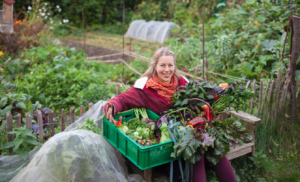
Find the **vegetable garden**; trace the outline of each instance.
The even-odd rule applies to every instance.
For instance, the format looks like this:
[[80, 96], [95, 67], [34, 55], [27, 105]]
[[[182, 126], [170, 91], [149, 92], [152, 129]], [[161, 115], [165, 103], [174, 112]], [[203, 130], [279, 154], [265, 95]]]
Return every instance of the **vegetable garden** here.
[[[9, 181], [17, 175], [16, 181], [26, 174], [22, 169], [32, 165], [33, 156], [37, 154], [43, 162], [33, 160], [46, 168], [51, 164], [50, 173], [44, 176], [45, 180], [53, 176], [60, 181], [68, 181], [70, 176], [77, 177], [76, 170], [89, 165], [90, 156], [68, 148], [73, 144], [82, 149], [87, 143], [97, 162], [102, 160], [97, 155], [105, 155], [108, 160], [105, 165], [111, 165], [110, 161], [117, 166], [118, 180], [128, 173], [121, 170], [124, 166], [106, 153], [115, 147], [127, 158], [126, 163], [129, 174], [141, 173], [141, 168], [145, 173], [144, 179], [149, 180], [153, 172], [152, 180], [157, 181], [155, 167], [179, 157], [192, 164], [201, 159], [199, 151], [213, 164], [226, 154], [234, 169], [238, 181], [300, 181], [299, 149], [300, 109], [300, 48], [297, 17], [293, 20], [287, 19], [293, 15], [300, 15], [300, 1], [275, 1], [265, 0], [257, 2], [253, 0], [211, 2], [206, 0], [180, 1], [176, 0], [166, 1], [151, 0], [139, 1], [76, 1], [40, 1], [17, 2], [13, 3], [13, 34], [0, 31], [0, 181]], [[117, 115], [115, 119], [119, 121], [116, 127], [103, 118], [103, 128], [100, 116], [86, 117], [96, 112], [100, 100], [105, 101], [128, 90], [149, 66], [153, 52], [160, 47], [168, 47], [175, 53], [178, 68], [182, 74], [191, 81], [172, 97], [173, 106], [160, 117], [143, 108], [135, 109]], [[133, 20], [173, 21], [176, 25], [170, 32], [171, 38], [162, 42], [149, 42], [123, 36]], [[164, 148], [165, 162], [156, 161], [149, 156], [149, 162], [142, 161], [136, 156], [148, 156], [147, 151], [156, 150], [160, 152]], [[98, 175], [97, 168], [81, 171], [79, 181], [87, 181], [93, 179]], [[86, 137], [82, 143], [75, 144], [79, 140], [75, 135], [84, 136], [86, 131], [80, 130], [87, 130], [96, 133], [91, 138], [95, 143], [94, 147]], [[48, 151], [49, 158], [43, 158], [41, 149], [49, 142], [55, 143], [55, 147]], [[207, 169], [207, 181], [218, 181], [212, 170]], [[105, 171], [104, 179], [112, 179], [113, 171], [109, 166]], [[58, 139], [58, 136], [67, 136], [66, 131], [74, 132], [68, 139]], [[51, 161], [55, 156], [59, 156], [64, 165]], [[104, 142], [106, 149], [98, 151], [96, 146]], [[70, 153], [58, 154], [52, 151], [63, 149]], [[173, 144], [172, 132], [178, 142]], [[0, 28], [5, 25], [0, 16]], [[131, 141], [131, 149], [126, 145]], [[140, 169], [132, 168], [132, 163]], [[73, 165], [72, 160], [79, 162]], [[220, 83], [228, 83], [225, 87]], [[161, 124], [157, 127], [156, 122]]]

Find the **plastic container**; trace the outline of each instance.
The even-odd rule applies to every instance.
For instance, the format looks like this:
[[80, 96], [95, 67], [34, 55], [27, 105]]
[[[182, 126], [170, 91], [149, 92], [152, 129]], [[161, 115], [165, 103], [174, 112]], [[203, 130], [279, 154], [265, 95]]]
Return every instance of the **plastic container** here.
[[[167, 142], [154, 145], [150, 146], [142, 146], [137, 143], [117, 128], [105, 118], [103, 120], [103, 136], [115, 147], [138, 167], [143, 170], [164, 164], [170, 162], [172, 158], [170, 155], [174, 151], [173, 146], [173, 141], [171, 140]], [[123, 116], [122, 123], [126, 122], [131, 119], [135, 118], [135, 114], [133, 110], [129, 110], [118, 114], [114, 118], [118, 121], [119, 116]], [[156, 121], [159, 117], [154, 113], [150, 110], [146, 109], [149, 118]]]

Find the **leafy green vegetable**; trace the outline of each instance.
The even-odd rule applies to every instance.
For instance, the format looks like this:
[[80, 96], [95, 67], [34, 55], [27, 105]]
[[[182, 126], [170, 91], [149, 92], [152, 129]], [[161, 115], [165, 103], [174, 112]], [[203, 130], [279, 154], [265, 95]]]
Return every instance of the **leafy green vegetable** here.
[[167, 124], [163, 122], [160, 128], [161, 132], [160, 144], [161, 143], [162, 143], [172, 140], [172, 139], [167, 128]]
[[252, 142], [252, 137], [251, 133], [242, 126], [241, 123], [231, 118], [221, 122], [217, 120], [212, 121], [212, 126], [207, 123], [194, 128], [190, 127], [186, 127], [186, 132], [180, 136], [180, 140], [174, 145], [174, 151], [170, 156], [175, 157], [183, 156], [184, 160], [188, 162], [193, 164], [201, 159], [201, 153], [214, 165], [218, 163], [218, 161], [230, 151], [229, 144], [232, 141], [238, 139], [242, 140], [247, 143]]
[[118, 126], [116, 127], [124, 133], [127, 134], [128, 129], [129, 130], [128, 126], [124, 123], [120, 126]]
[[83, 125], [79, 127], [78, 126], [78, 130], [85, 130], [92, 131], [92, 132], [97, 134], [102, 135], [101, 129], [95, 124], [94, 125], [94, 120], [89, 118], [87, 118]]

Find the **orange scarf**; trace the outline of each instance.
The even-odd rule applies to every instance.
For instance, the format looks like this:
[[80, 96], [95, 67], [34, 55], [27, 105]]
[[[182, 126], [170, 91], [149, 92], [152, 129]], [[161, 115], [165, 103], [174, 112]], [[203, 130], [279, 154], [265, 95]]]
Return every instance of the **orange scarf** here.
[[150, 88], [149, 87], [157, 91], [158, 95], [162, 96], [163, 97], [167, 100], [168, 103], [172, 105], [172, 99], [173, 95], [176, 91], [176, 89], [178, 85], [178, 80], [176, 76], [174, 74], [172, 78], [171, 77], [171, 82], [170, 84], [166, 83], [160, 81], [156, 74], [154, 74], [154, 76], [148, 80], [146, 84], [146, 88]]

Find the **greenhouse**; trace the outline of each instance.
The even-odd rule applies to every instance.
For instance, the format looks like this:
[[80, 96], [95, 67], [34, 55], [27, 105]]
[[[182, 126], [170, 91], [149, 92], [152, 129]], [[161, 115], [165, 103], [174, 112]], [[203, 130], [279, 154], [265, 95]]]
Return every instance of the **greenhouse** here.
[[152, 42], [157, 42], [162, 43], [170, 38], [170, 32], [173, 27], [178, 25], [172, 22], [164, 21], [151, 21], [147, 22], [144, 20], [134, 20], [130, 25], [125, 35], [125, 37], [142, 40]]

